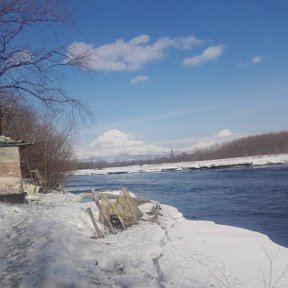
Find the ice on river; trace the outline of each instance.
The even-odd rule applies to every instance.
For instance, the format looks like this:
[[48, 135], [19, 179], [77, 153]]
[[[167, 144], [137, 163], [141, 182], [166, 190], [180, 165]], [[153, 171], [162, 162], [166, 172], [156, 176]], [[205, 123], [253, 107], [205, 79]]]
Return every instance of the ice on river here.
[[[192, 287], [196, 288], [219, 287], [247, 288], [288, 287], [288, 249], [275, 244], [265, 235], [243, 229], [221, 225], [206, 221], [187, 220], [173, 207], [162, 205], [160, 220], [161, 225], [153, 224], [147, 221], [143, 221], [115, 235], [106, 233], [105, 238], [95, 240], [90, 237], [94, 235], [93, 226], [85, 208], [90, 207], [97, 217], [97, 207], [92, 203], [78, 203], [79, 197], [69, 194], [50, 194], [34, 196], [29, 205], [18, 205], [0, 204], [0, 287], [19, 287], [23, 288], [40, 287], [141, 287]], [[147, 219], [153, 203], [147, 203], [140, 206]], [[99, 224], [102, 230], [105, 228]]]

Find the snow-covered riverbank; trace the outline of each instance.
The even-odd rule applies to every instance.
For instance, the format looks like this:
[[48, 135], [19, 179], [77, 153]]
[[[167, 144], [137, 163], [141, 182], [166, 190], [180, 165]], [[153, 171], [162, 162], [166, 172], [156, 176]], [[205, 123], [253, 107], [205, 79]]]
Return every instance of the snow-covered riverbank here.
[[89, 175], [98, 174], [98, 175], [126, 173], [152, 172], [171, 171], [179, 171], [196, 169], [207, 168], [227, 167], [240, 166], [261, 166], [275, 164], [288, 164], [288, 154], [281, 154], [277, 155], [267, 155], [246, 157], [230, 158], [224, 159], [210, 160], [191, 162], [172, 163], [141, 165], [128, 166], [120, 167], [112, 167], [101, 169], [91, 169], [73, 171], [75, 175]]
[[[254, 288], [275, 287], [288, 287], [288, 249], [277, 245], [263, 234], [229, 226], [217, 225], [212, 222], [187, 220], [173, 207], [162, 205], [160, 220], [161, 225], [153, 224], [147, 221], [143, 221], [115, 235], [108, 234], [102, 239], [95, 240], [90, 238], [94, 233], [93, 226], [85, 208], [90, 207], [97, 217], [97, 209], [93, 203], [78, 203], [79, 197], [69, 194], [35, 195], [29, 205], [9, 205], [0, 203], [0, 287], [102, 287], [195, 287], [246, 287]], [[143, 213], [150, 211], [153, 204], [147, 203], [139, 206]]]

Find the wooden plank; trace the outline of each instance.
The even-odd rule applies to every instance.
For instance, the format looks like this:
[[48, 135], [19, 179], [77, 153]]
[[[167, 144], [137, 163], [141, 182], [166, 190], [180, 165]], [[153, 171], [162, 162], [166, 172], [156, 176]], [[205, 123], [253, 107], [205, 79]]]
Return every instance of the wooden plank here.
[[122, 191], [123, 194], [125, 199], [126, 199], [127, 204], [129, 209], [131, 213], [135, 223], [139, 222], [138, 221], [136, 216], [135, 215], [133, 210], [131, 206], [130, 207], [129, 197], [131, 197], [129, 193], [126, 188], [123, 188]]
[[86, 211], [87, 211], [89, 215], [95, 230], [98, 237], [96, 238], [103, 238], [104, 236], [98, 226], [96, 222], [92, 213], [91, 208], [87, 208]]
[[99, 213], [100, 213], [107, 224], [110, 232], [114, 234], [117, 234], [117, 232], [115, 228], [113, 226], [109, 218], [104, 215], [103, 211], [102, 211], [100, 203], [97, 197], [94, 193], [95, 192], [92, 188], [91, 190], [92, 196], [97, 207], [99, 211]]
[[118, 218], [121, 225], [124, 230], [126, 227], [122, 219], [119, 214], [118, 215], [117, 209], [114, 208], [109, 201], [110, 200], [107, 200], [106, 196], [103, 195], [102, 197], [102, 201], [105, 200], [106, 202], [114, 213], [115, 213], [116, 217]]

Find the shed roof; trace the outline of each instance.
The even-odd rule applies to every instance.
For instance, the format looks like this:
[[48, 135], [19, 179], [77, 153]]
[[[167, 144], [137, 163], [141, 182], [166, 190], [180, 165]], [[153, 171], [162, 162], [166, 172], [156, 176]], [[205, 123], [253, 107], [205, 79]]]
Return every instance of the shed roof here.
[[8, 137], [1, 135], [0, 138], [0, 147], [5, 147], [22, 146], [26, 146], [31, 145], [31, 144], [21, 140], [19, 141], [15, 141], [13, 140], [9, 137]]

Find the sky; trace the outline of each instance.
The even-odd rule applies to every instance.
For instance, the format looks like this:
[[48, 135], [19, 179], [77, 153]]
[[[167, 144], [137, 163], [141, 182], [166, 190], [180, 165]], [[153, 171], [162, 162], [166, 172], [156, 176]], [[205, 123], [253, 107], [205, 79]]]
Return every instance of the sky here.
[[69, 94], [82, 100], [94, 114], [95, 121], [87, 127], [83, 127], [78, 135], [77, 148], [84, 150], [105, 132], [112, 129], [126, 133], [134, 139], [153, 145], [176, 148], [193, 146], [198, 141], [206, 140], [224, 131], [229, 135], [249, 135], [282, 130], [287, 130], [288, 116], [288, 0], [243, 0], [239, 1], [223, 0], [117, 0], [87, 1], [69, 0], [69, 4], [74, 13], [74, 22], [62, 34], [68, 53], [75, 55], [88, 52], [90, 57], [82, 72], [68, 72], [61, 84]]

